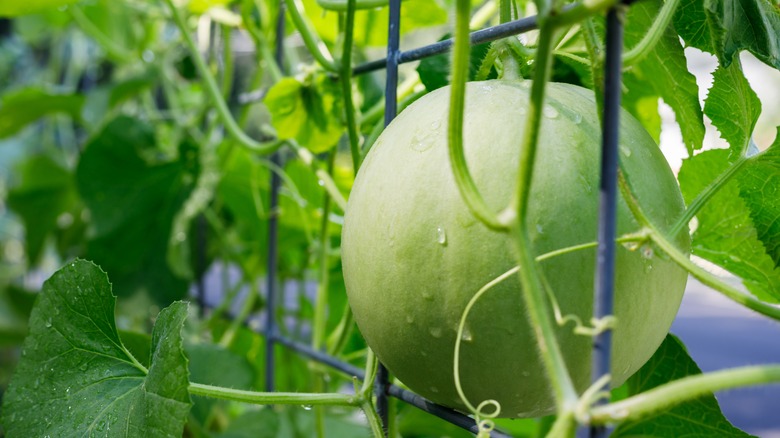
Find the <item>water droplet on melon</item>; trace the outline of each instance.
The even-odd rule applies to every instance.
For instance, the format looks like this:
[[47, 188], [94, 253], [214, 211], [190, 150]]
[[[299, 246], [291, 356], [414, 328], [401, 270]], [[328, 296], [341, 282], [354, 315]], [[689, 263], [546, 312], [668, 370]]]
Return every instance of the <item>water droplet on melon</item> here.
[[445, 246], [447, 243], [447, 238], [446, 233], [443, 227], [437, 227], [437, 242], [441, 245]]

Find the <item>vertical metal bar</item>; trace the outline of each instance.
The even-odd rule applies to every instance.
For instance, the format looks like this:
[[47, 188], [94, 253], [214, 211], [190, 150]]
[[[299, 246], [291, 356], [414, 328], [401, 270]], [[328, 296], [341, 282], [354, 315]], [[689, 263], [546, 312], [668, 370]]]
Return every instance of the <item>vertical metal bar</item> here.
[[[400, 43], [400, 16], [401, 0], [389, 0], [388, 37], [385, 100], [385, 127], [396, 117], [397, 110], [397, 94], [399, 49]], [[387, 437], [389, 427], [388, 391], [389, 385], [389, 374], [386, 368], [380, 362], [377, 374], [377, 411], [382, 421], [384, 432]]]
[[[266, 366], [265, 375], [266, 391], [274, 392], [275, 370], [275, 357], [274, 352], [275, 344], [277, 293], [278, 243], [278, 218], [277, 214], [279, 189], [281, 181], [278, 173], [272, 170], [270, 185], [270, 215], [268, 225], [267, 283], [267, 315], [265, 329], [266, 344], [265, 349]], [[276, 26], [275, 53], [275, 59], [280, 69], [284, 71], [284, 48], [283, 44], [285, 31], [285, 2], [280, 0]], [[279, 150], [270, 157], [274, 168], [279, 168], [282, 162]]]
[[[602, 318], [613, 313], [614, 279], [616, 245], [615, 243], [616, 231], [618, 152], [621, 81], [623, 34], [623, 26], [620, 8], [616, 7], [609, 11], [607, 17], [604, 104], [604, 112], [602, 134], [602, 147], [597, 260], [595, 280], [594, 314], [595, 318]], [[606, 330], [594, 338], [593, 349], [592, 380], [596, 380], [610, 372], [612, 330]], [[606, 427], [595, 426], [590, 429], [591, 438], [602, 438], [608, 435]]]

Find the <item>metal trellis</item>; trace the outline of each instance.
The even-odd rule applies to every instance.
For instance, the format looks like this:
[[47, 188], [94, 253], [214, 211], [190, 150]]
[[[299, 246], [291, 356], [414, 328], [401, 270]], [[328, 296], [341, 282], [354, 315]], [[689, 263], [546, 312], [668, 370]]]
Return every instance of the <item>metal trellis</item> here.
[[[599, 318], [612, 314], [615, 254], [619, 118], [620, 110], [620, 91], [623, 24], [618, 6], [608, 11], [606, 33], [605, 90], [603, 126], [597, 262], [595, 280], [594, 317]], [[276, 214], [280, 184], [278, 173], [271, 171], [271, 216], [269, 220], [268, 237], [267, 319], [262, 331], [266, 337], [266, 391], [274, 391], [274, 346], [278, 344], [345, 374], [363, 380], [364, 371], [312, 347], [281, 335], [276, 326], [275, 317], [277, 296], [278, 222]], [[387, 57], [356, 66], [352, 71], [357, 75], [386, 68], [385, 107], [385, 126], [396, 116], [397, 106], [396, 94], [399, 64], [410, 62], [446, 52], [452, 48], [453, 40], [447, 40], [405, 51], [399, 50], [401, 0], [389, 0], [389, 11]], [[473, 433], [478, 433], [478, 427], [473, 419], [452, 409], [435, 404], [413, 392], [389, 383], [387, 371], [381, 364], [376, 389], [378, 411], [387, 432], [387, 397], [391, 396]], [[537, 17], [531, 16], [473, 32], [469, 36], [472, 44], [488, 42], [538, 29]], [[592, 372], [594, 381], [609, 372], [611, 332], [605, 331], [594, 339]], [[276, 62], [283, 67], [283, 44], [285, 8], [283, 0], [280, 5], [276, 31]], [[591, 427], [590, 436], [594, 438], [606, 437], [608, 432], [605, 427]], [[498, 430], [492, 430], [491, 437], [507, 437], [510, 435]], [[282, 160], [278, 152], [272, 158], [277, 166]]]

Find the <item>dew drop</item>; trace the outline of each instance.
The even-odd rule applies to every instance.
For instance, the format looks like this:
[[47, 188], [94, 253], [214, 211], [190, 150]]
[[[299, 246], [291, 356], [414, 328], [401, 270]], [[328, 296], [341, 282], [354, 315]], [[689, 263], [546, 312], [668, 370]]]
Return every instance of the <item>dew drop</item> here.
[[45, 323], [45, 327], [47, 328], [51, 328], [52, 326], [52, 324], [51, 319], [48, 319]]
[[441, 338], [442, 336], [442, 329], [438, 327], [432, 327], [429, 329], [429, 333], [435, 338]]
[[730, 255], [729, 258], [733, 261], [737, 263], [741, 263], [742, 261], [743, 260], [739, 257], [735, 255]]
[[310, 405], [302, 405], [301, 407], [305, 410], [309, 411], [312, 410], [312, 406]]
[[325, 184], [324, 180], [320, 179], [318, 181], [318, 185], [322, 187], [322, 186], [326, 185]]
[[405, 319], [408, 324], [412, 324], [414, 321], [414, 315], [412, 314], [407, 314], [405, 318]]
[[544, 116], [550, 119], [554, 119], [558, 117], [559, 115], [558, 111], [554, 108], [548, 104], [544, 106], [543, 111]]
[[530, 376], [530, 372], [528, 371], [522, 371], [521, 374], [523, 377], [528, 377]]
[[625, 145], [620, 145], [620, 150], [623, 155], [627, 157], [630, 157], [632, 153], [630, 148], [629, 148]]
[[446, 246], [447, 242], [447, 238], [446, 233], [443, 227], [437, 227], [437, 242], [441, 245]]
[[432, 122], [431, 125], [432, 130], [438, 130], [441, 126], [441, 122], [440, 120], [436, 120]]
[[433, 386], [431, 386], [430, 389], [431, 392], [436, 394], [439, 393], [439, 389], [437, 387]]
[[577, 113], [575, 113], [573, 121], [575, 124], [579, 124], [581, 123], [583, 119], [581, 114]]
[[471, 332], [467, 326], [463, 328], [463, 331], [461, 336], [461, 340], [465, 342], [472, 342], [473, 340], [473, 336]]
[[623, 245], [623, 247], [630, 251], [634, 251], [638, 249], [639, 247], [640, 246], [638, 242], [625, 242], [621, 244]]
[[540, 224], [536, 224], [536, 229], [539, 234], [543, 234], [544, 233], [543, 226]]
[[653, 248], [648, 244], [646, 244], [641, 246], [641, 255], [646, 259], [652, 259], [654, 254]]

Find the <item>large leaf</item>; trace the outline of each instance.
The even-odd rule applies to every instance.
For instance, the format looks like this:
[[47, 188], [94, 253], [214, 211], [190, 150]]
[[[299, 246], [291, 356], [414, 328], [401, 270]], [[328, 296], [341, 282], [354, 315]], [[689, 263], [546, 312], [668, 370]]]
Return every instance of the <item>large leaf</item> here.
[[748, 50], [765, 63], [776, 68], [780, 68], [780, 11], [773, 0], [682, 0], [674, 18], [675, 27], [686, 44], [716, 55], [724, 67], [728, 67], [741, 50]]
[[176, 276], [168, 265], [166, 257], [174, 218], [189, 195], [199, 172], [196, 147], [186, 141], [181, 144], [178, 159], [170, 161], [157, 161], [154, 135], [151, 127], [135, 119], [120, 117], [108, 123], [103, 130], [88, 143], [79, 163], [76, 174], [78, 187], [84, 201], [90, 209], [94, 235], [88, 243], [87, 254], [111, 275], [117, 294], [126, 295], [143, 289], [164, 305], [185, 296], [188, 282]]
[[71, 212], [79, 200], [72, 173], [45, 155], [36, 155], [23, 162], [19, 169], [20, 179], [20, 184], [14, 187], [8, 194], [8, 206], [22, 218], [25, 226], [25, 231], [28, 261], [32, 265], [36, 264], [44, 247], [46, 239], [58, 226], [58, 220], [61, 215]]
[[761, 103], [744, 76], [739, 60], [728, 67], [719, 66], [713, 74], [713, 84], [709, 91], [705, 104], [704, 113], [709, 117], [720, 132], [722, 137], [730, 144], [733, 151], [742, 154], [747, 148], [756, 122], [761, 111]]
[[761, 155], [753, 157], [742, 173], [738, 175], [737, 180], [740, 187], [740, 195], [750, 212], [750, 216], [757, 231], [757, 237], [763, 244], [768, 254], [774, 262], [776, 273], [780, 268], [780, 131], [779, 129], [774, 144]]
[[[656, 95], [661, 97], [674, 110], [688, 153], [692, 154], [693, 150], [701, 148], [705, 131], [702, 112], [699, 101], [697, 84], [694, 76], [688, 71], [686, 59], [678, 37], [673, 28], [668, 28], [663, 34], [653, 49], [632, 68], [632, 74], [643, 83], [643, 87], [651, 86]], [[650, 27], [658, 13], [662, 4], [661, 0], [650, 0], [635, 3], [629, 9], [625, 34], [626, 47], [633, 47], [640, 41]], [[647, 90], [640, 90], [643, 96], [647, 95]]]
[[76, 3], [81, 0], [26, 0], [22, 1], [12, 0], [5, 0], [0, 3], [0, 17], [11, 17], [25, 15], [44, 11]]
[[[698, 225], [693, 235], [692, 253], [718, 265], [742, 278], [746, 287], [759, 298], [773, 302], [780, 300], [780, 273], [759, 237], [757, 229], [751, 217], [751, 211], [740, 193], [747, 190], [755, 193], [756, 198], [751, 201], [755, 210], [762, 211], [763, 205], [774, 206], [775, 215], [777, 210], [777, 195], [773, 193], [774, 188], [764, 188], [763, 181], [746, 181], [741, 185], [732, 179], [722, 187], [697, 214]], [[730, 166], [734, 155], [728, 150], [719, 149], [704, 152], [684, 161], [679, 174], [679, 180], [686, 203], [690, 203], [700, 192]], [[754, 177], [763, 178], [766, 173], [773, 171], [770, 165], [756, 168]], [[769, 156], [767, 163], [775, 161]], [[764, 197], [774, 197], [770, 202]]]
[[30, 334], [23, 346], [21, 359], [3, 401], [3, 422], [9, 436], [29, 437], [38, 436], [180, 437], [190, 407], [187, 360], [182, 351], [181, 331], [187, 312], [187, 304], [178, 302], [159, 313], [152, 337], [152, 361], [148, 371], [135, 360], [121, 343], [114, 321], [115, 300], [106, 274], [90, 262], [77, 260], [54, 274], [45, 284], [30, 319]]
[[266, 104], [272, 116], [272, 123], [281, 139], [297, 139], [299, 143], [316, 153], [327, 151], [335, 145], [343, 133], [342, 119], [341, 92], [340, 87], [325, 75], [317, 75], [307, 78], [303, 83], [293, 78], [284, 78], [271, 87], [265, 99]]
[[[736, 428], [723, 416], [717, 401], [713, 395], [707, 395], [691, 401], [683, 403], [644, 419], [620, 424], [611, 436], [616, 438], [621, 437], [661, 437], [684, 436], [688, 438], [731, 437], [749, 437], [751, 436]], [[668, 335], [656, 352], [647, 363], [628, 380], [627, 384], [629, 395], [636, 395], [671, 381], [692, 375], [701, 374], [701, 371], [688, 354], [683, 344], [674, 336]]]
[[[67, 114], [74, 118], [78, 119], [85, 98], [78, 94], [64, 94], [48, 92], [36, 87], [22, 89], [8, 94], [3, 99], [0, 108], [0, 139], [15, 134], [31, 123], [45, 116], [60, 113]], [[17, 2], [23, 4], [26, 2]]]

